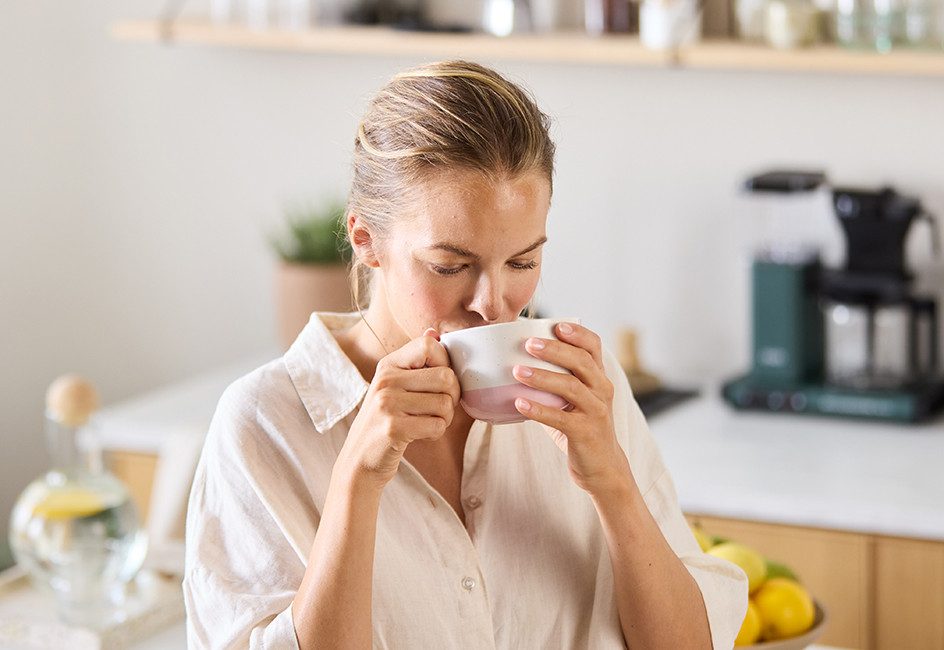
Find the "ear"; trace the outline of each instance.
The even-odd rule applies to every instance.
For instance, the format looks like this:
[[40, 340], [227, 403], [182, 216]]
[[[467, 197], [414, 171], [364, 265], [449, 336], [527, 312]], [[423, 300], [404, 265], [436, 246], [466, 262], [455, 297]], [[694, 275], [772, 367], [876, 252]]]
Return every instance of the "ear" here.
[[353, 212], [348, 212], [346, 225], [352, 247], [356, 256], [366, 265], [372, 268], [376, 268], [380, 266], [378, 256], [377, 243], [369, 227]]

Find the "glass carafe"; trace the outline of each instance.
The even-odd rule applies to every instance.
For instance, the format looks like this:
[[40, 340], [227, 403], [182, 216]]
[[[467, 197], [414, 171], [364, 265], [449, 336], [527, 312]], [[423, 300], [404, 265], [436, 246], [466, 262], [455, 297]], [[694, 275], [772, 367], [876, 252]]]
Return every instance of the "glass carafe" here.
[[146, 551], [146, 537], [139, 523], [137, 511], [124, 484], [102, 469], [98, 450], [89, 440], [88, 418], [97, 405], [97, 395], [90, 384], [75, 376], [65, 376], [53, 383], [47, 393], [46, 440], [52, 463], [51, 469], [28, 485], [11, 511], [10, 544], [17, 563], [28, 572], [38, 588], [51, 592], [57, 601], [60, 618], [70, 624], [99, 629], [121, 619], [125, 587], [141, 567]]

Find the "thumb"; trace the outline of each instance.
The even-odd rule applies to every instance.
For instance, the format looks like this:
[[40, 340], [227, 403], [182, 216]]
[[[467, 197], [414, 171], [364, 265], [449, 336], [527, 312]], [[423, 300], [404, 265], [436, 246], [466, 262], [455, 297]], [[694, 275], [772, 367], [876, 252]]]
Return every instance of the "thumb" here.
[[423, 335], [426, 336], [431, 336], [438, 341], [440, 340], [440, 335], [438, 331], [434, 328], [431, 327], [426, 329]]

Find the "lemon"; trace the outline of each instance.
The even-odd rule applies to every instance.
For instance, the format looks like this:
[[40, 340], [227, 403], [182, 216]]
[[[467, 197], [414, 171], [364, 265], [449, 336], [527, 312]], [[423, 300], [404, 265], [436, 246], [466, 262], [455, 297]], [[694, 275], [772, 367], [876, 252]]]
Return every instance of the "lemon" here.
[[803, 587], [793, 580], [778, 577], [767, 580], [754, 596], [754, 600], [761, 618], [762, 634], [764, 640], [773, 640], [784, 639], [799, 635], [809, 629], [813, 624], [815, 613], [813, 601], [809, 594]]
[[740, 567], [747, 574], [749, 585], [749, 592], [754, 593], [764, 582], [767, 576], [767, 565], [765, 559], [758, 552], [751, 548], [735, 542], [726, 542], [710, 548], [706, 553], [731, 562]]
[[33, 515], [52, 520], [61, 520], [86, 517], [94, 515], [106, 509], [106, 505], [99, 494], [80, 488], [66, 488], [49, 493], [34, 506]]
[[699, 545], [702, 551], [706, 551], [713, 546], [711, 537], [703, 530], [698, 526], [692, 526], [691, 528], [695, 538]]
[[761, 632], [761, 619], [756, 606], [753, 601], [749, 599], [745, 618], [739, 631], [734, 643], [735, 646], [741, 646], [752, 645], [759, 639]]

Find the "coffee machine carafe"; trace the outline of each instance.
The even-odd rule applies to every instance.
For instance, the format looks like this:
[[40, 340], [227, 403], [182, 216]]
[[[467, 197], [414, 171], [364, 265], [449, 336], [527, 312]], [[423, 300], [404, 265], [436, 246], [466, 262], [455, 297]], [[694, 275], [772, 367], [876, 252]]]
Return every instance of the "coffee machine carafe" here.
[[914, 221], [922, 217], [935, 224], [916, 199], [904, 197], [887, 187], [877, 191], [843, 188], [833, 189], [833, 206], [844, 233], [846, 245], [846, 261], [843, 268], [826, 270], [823, 274], [821, 292], [824, 303], [827, 343], [826, 382], [857, 389], [900, 390], [933, 378], [938, 370], [938, 320], [937, 305], [933, 298], [912, 294], [914, 276], [905, 266], [905, 239]]
[[[935, 222], [916, 199], [902, 196], [889, 187], [875, 191], [834, 187], [828, 196], [845, 240], [845, 263], [838, 268], [823, 267], [818, 250], [810, 245], [767, 243], [756, 251], [751, 266], [753, 344], [751, 372], [723, 385], [723, 395], [735, 408], [836, 415], [908, 421], [921, 420], [944, 406], [944, 381], [939, 370], [937, 303], [934, 298], [913, 293], [914, 276], [905, 265], [905, 240], [914, 221], [926, 218], [933, 228]], [[749, 178], [744, 187], [749, 194], [769, 197], [785, 206], [826, 187], [825, 174], [815, 172], [774, 171]]]

